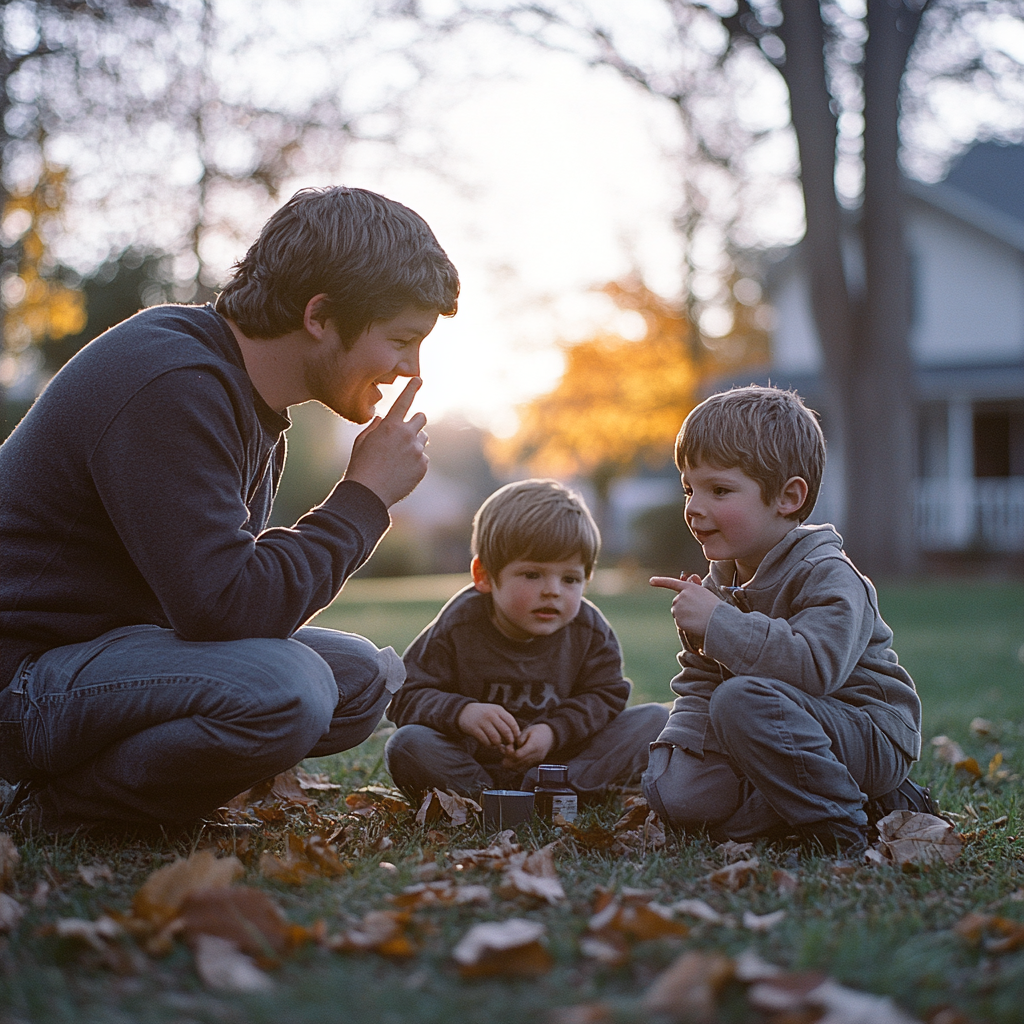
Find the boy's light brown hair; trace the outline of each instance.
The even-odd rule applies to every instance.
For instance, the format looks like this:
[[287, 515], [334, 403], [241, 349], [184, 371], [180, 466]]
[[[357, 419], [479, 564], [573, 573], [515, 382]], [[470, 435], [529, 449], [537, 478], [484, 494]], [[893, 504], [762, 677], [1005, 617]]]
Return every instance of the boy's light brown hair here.
[[818, 420], [796, 393], [773, 387], [753, 385], [714, 394], [692, 410], [684, 421], [676, 440], [675, 460], [681, 473], [687, 465], [695, 466], [707, 463], [724, 468], [737, 468], [759, 483], [763, 501], [768, 504], [780, 495], [787, 480], [795, 476], [803, 477], [808, 486], [807, 499], [799, 509], [787, 517], [802, 522], [809, 516], [818, 497], [825, 461], [825, 442]]
[[473, 555], [478, 557], [490, 576], [496, 580], [506, 566], [517, 560], [544, 562], [562, 561], [580, 556], [588, 580], [596, 563], [601, 543], [599, 530], [582, 497], [554, 479], [528, 479], [504, 485], [487, 498], [474, 516], [471, 546]]

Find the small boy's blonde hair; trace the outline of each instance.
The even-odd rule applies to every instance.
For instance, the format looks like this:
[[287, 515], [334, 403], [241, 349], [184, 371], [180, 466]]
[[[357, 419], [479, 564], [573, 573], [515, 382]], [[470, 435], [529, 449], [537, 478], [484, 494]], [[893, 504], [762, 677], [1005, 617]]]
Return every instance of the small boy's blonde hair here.
[[786, 481], [793, 477], [802, 477], [808, 485], [808, 495], [801, 508], [787, 517], [802, 522], [809, 516], [818, 497], [825, 461], [825, 440], [816, 416], [794, 392], [772, 387], [752, 385], [712, 395], [689, 413], [677, 435], [675, 457], [678, 470], [707, 463], [724, 468], [738, 468], [759, 484], [763, 501], [768, 505], [781, 494]]
[[485, 500], [474, 517], [471, 546], [473, 555], [478, 557], [490, 576], [496, 579], [505, 567], [515, 560], [543, 562], [564, 561], [580, 555], [587, 579], [591, 576], [599, 554], [601, 541], [598, 528], [582, 496], [553, 479], [527, 479], [502, 486]]

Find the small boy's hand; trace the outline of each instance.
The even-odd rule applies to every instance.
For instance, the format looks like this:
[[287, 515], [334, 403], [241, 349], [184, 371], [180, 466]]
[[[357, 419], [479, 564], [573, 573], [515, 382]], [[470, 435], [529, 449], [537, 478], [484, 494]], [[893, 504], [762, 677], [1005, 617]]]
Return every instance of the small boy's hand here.
[[514, 750], [516, 742], [520, 739], [520, 730], [517, 722], [510, 712], [500, 705], [485, 703], [472, 703], [465, 706], [458, 716], [457, 723], [460, 730], [476, 739], [485, 746], [503, 747], [506, 752]]
[[705, 635], [709, 620], [720, 599], [701, 585], [700, 576], [693, 575], [685, 579], [678, 579], [670, 577], [652, 577], [649, 583], [653, 586], [666, 588], [677, 592], [672, 604], [672, 614], [678, 628], [701, 637]]
[[521, 770], [528, 769], [543, 762], [554, 745], [555, 737], [552, 728], [544, 723], [538, 723], [525, 728], [520, 735], [513, 752], [507, 752], [501, 767]]

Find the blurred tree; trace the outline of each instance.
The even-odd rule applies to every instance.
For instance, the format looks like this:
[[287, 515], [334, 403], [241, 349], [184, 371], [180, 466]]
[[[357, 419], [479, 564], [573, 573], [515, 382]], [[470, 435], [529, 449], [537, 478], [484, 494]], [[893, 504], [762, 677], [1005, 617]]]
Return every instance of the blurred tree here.
[[[592, 0], [544, 0], [495, 4], [484, 0], [465, 0], [449, 23], [486, 18], [554, 49], [575, 53], [589, 64], [611, 68], [640, 88], [673, 104], [683, 130], [683, 202], [678, 220], [686, 245], [688, 312], [698, 329], [729, 316], [727, 283], [737, 255], [758, 239], [757, 207], [778, 204], [777, 189], [787, 174], [786, 135], [794, 133], [806, 224], [804, 251], [810, 277], [814, 316], [823, 348], [834, 444], [845, 451], [846, 542], [857, 560], [869, 572], [906, 572], [914, 567], [913, 502], [915, 414], [909, 341], [910, 287], [903, 230], [900, 143], [900, 107], [917, 120], [916, 142], [937, 134], [955, 146], [951, 130], [936, 133], [941, 83], [986, 95], [988, 110], [1002, 110], [1003, 123], [1019, 131], [1024, 69], [1011, 41], [1003, 42], [999, 28], [1024, 18], [1024, 0], [671, 0], [621, 7]], [[844, 237], [844, 207], [858, 208], [857, 232], [863, 276], [853, 271]], [[773, 123], [768, 98], [781, 82], [789, 99], [790, 124]], [[998, 131], [998, 116], [987, 130]]]
[[733, 343], [705, 353], [702, 367], [697, 365], [685, 310], [650, 291], [638, 277], [608, 284], [602, 289], [619, 308], [640, 314], [644, 324], [643, 338], [633, 341], [608, 332], [565, 347], [566, 368], [554, 390], [527, 403], [520, 411], [520, 426], [512, 438], [493, 441], [490, 454], [500, 466], [526, 465], [534, 472], [561, 477], [583, 475], [593, 483], [601, 511], [607, 501], [612, 480], [644, 461], [657, 466], [671, 458], [671, 441], [696, 399], [701, 370], [723, 369], [765, 359], [766, 335], [755, 324], [747, 306], [732, 336]]

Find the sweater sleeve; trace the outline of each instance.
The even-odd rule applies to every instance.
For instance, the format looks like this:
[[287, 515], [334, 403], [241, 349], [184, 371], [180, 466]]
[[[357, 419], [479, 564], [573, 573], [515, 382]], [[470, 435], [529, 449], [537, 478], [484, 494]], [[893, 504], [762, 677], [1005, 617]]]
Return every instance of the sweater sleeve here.
[[704, 653], [722, 664], [734, 675], [751, 675], [779, 679], [818, 697], [834, 693], [846, 683], [870, 641], [875, 617], [865, 587], [853, 569], [842, 559], [828, 558], [813, 564], [791, 599], [791, 614], [784, 618], [774, 618], [758, 612], [743, 613], [739, 608], [723, 602], [712, 614], [704, 640]]
[[421, 724], [451, 736], [463, 736], [457, 724], [458, 717], [464, 707], [474, 702], [474, 698], [459, 691], [457, 660], [452, 636], [445, 628], [443, 610], [441, 615], [423, 630], [405, 652], [406, 682], [394, 696], [387, 710], [387, 717], [398, 726]]
[[256, 637], [286, 637], [332, 600], [348, 576], [366, 560], [390, 523], [386, 508], [376, 495], [358, 483], [341, 481], [327, 499], [291, 527], [269, 529], [255, 536], [245, 528], [249, 519], [245, 493], [252, 474], [238, 421], [228, 393], [214, 373], [174, 370], [148, 383], [116, 414], [91, 454], [89, 467], [96, 490], [130, 558], [156, 596], [170, 625], [185, 639], [209, 641]]
[[536, 718], [531, 724], [544, 723], [551, 728], [555, 736], [555, 749], [575, 746], [600, 731], [625, 708], [631, 691], [631, 682], [623, 675], [623, 662], [620, 646], [612, 627], [595, 608], [595, 620], [591, 628], [591, 639], [577, 675], [571, 694], [550, 711]]

